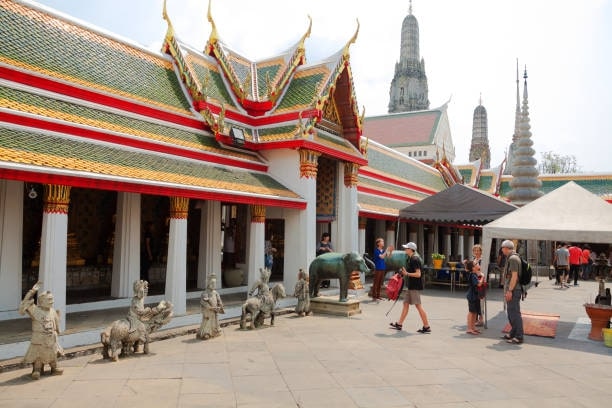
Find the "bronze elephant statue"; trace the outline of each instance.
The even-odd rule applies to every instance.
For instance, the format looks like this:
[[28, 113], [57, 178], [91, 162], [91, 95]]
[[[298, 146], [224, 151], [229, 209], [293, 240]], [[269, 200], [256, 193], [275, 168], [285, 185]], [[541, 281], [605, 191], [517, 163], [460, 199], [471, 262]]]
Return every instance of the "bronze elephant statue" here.
[[309, 293], [311, 298], [317, 297], [319, 294], [320, 281], [328, 279], [339, 279], [340, 288], [339, 301], [346, 302], [348, 297], [348, 286], [351, 275], [353, 271], [368, 273], [369, 269], [363, 257], [355, 252], [345, 253], [347, 254], [332, 252], [320, 255], [313, 260], [309, 267]]

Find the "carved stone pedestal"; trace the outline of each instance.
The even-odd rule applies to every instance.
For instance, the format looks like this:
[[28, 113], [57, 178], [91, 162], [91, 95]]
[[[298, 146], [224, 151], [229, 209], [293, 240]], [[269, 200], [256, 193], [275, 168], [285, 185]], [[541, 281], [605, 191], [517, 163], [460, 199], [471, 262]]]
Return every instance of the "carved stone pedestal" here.
[[310, 299], [310, 307], [313, 314], [325, 314], [345, 316], [347, 317], [361, 313], [360, 302], [358, 299], [350, 299], [346, 302], [340, 302], [337, 295], [333, 296], [321, 296]]

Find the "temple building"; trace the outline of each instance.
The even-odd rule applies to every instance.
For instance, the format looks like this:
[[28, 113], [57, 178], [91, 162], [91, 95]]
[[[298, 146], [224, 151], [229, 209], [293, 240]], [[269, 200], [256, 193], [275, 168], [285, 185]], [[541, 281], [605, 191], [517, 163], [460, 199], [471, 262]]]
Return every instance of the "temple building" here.
[[121, 307], [132, 294], [132, 283], [141, 277], [144, 229], [152, 236], [153, 263], [144, 273], [150, 283], [150, 294], [173, 302], [176, 316], [186, 313], [186, 300], [198, 297], [209, 273], [216, 273], [220, 291], [251, 286], [264, 262], [264, 240], [273, 235], [276, 254], [271, 278], [293, 288], [297, 270], [309, 266], [322, 232], [330, 232], [335, 251], [364, 253], [378, 235], [390, 241], [413, 239], [432, 252], [441, 242], [436, 228], [425, 234], [423, 225], [396, 224], [399, 210], [448, 187], [438, 170], [364, 136], [363, 115], [359, 113], [351, 72], [350, 47], [356, 41], [358, 29], [337, 52], [320, 62], [306, 62], [305, 51], [311, 30], [309, 21], [302, 35], [286, 53], [259, 60], [248, 60], [222, 41], [210, 5], [207, 16], [211, 34], [202, 50], [181, 41], [164, 6], [166, 31], [161, 52], [155, 52], [32, 2], [0, 0], [0, 79], [0, 320], [16, 319], [20, 298], [38, 280], [55, 295], [55, 306], [69, 321], [71, 312]]

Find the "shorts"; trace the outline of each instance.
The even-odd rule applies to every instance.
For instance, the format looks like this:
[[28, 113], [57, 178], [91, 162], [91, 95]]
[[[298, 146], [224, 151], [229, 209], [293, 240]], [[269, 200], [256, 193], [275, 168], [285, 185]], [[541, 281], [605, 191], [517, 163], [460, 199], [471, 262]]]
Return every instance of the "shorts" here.
[[469, 313], [474, 313], [479, 315], [482, 314], [481, 311], [481, 302], [479, 298], [478, 300], [471, 301], [473, 300], [468, 300], [468, 309]]
[[404, 290], [404, 298], [403, 302], [412, 305], [417, 305], [421, 304], [420, 292], [422, 291], [418, 290], [412, 290], [406, 289], [408, 290]]

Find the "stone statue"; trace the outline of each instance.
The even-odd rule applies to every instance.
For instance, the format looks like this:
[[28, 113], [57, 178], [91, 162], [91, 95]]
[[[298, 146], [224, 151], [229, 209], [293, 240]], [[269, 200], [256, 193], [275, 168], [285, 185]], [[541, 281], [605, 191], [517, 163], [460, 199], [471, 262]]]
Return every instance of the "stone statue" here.
[[[246, 328], [247, 315], [251, 315], [251, 324], [250, 328], [257, 328], [262, 326], [265, 318], [270, 316], [271, 320], [271, 326], [274, 326], [275, 308], [276, 302], [278, 299], [286, 297], [285, 287], [280, 283], [276, 284], [271, 290], [269, 288], [265, 294], [268, 287], [267, 283], [262, 283], [264, 294], [249, 297], [242, 307], [242, 311], [240, 325], [241, 330]], [[253, 292], [252, 290], [249, 294], [250, 296]]]
[[44, 371], [44, 365], [49, 364], [51, 368], [51, 375], [62, 375], [63, 369], [58, 367], [57, 357], [64, 354], [62, 347], [58, 344], [59, 324], [59, 312], [53, 308], [54, 299], [52, 293], [48, 291], [44, 291], [38, 295], [38, 305], [34, 304], [34, 296], [40, 288], [42, 284], [39, 280], [26, 294], [20, 304], [19, 313], [23, 315], [28, 314], [32, 321], [32, 338], [28, 349], [24, 358], [24, 363], [33, 363], [33, 368], [31, 376], [33, 380], [38, 380]]
[[148, 282], [143, 280], [136, 280], [133, 287], [134, 292], [129, 311], [126, 319], [116, 320], [101, 333], [101, 341], [103, 345], [103, 357], [117, 361], [119, 354], [126, 355], [137, 351], [141, 342], [143, 345], [143, 351], [146, 355], [149, 353], [150, 334], [169, 322], [173, 313], [173, 307], [172, 303], [163, 300], [156, 306], [152, 308], [144, 306], [144, 299], [148, 292]]
[[251, 289], [248, 294], [249, 297], [256, 296], [264, 302], [270, 295], [270, 289], [268, 284], [271, 272], [268, 268], [260, 268], [260, 278], [256, 281]]
[[295, 286], [294, 291], [294, 295], [298, 300], [295, 310], [295, 312], [300, 316], [312, 315], [310, 308], [309, 283], [309, 277], [307, 273], [301, 268], [298, 273], [298, 280]]
[[221, 297], [215, 289], [216, 283], [216, 276], [213, 274], [208, 277], [207, 289], [202, 292], [200, 302], [202, 317], [202, 321], [199, 329], [196, 333], [196, 338], [206, 340], [221, 335], [221, 331], [217, 315], [225, 313]]

